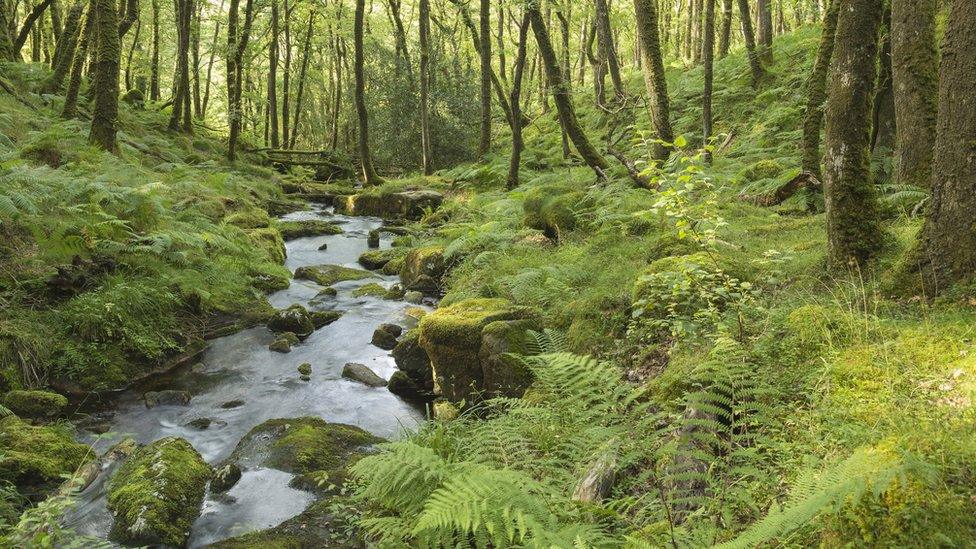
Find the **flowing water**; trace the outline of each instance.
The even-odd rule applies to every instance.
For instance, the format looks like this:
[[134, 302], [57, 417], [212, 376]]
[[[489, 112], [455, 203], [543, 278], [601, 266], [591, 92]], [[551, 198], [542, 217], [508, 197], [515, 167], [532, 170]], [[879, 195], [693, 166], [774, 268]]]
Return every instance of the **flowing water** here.
[[[153, 388], [187, 390], [193, 395], [188, 406], [160, 406], [147, 410], [139, 390], [122, 394], [110, 415], [110, 434], [93, 442], [101, 452], [128, 435], [143, 444], [171, 435], [187, 439], [211, 465], [228, 458], [239, 440], [254, 426], [273, 418], [316, 416], [328, 421], [355, 425], [384, 438], [395, 438], [406, 429], [413, 429], [423, 417], [421, 411], [382, 388], [373, 388], [341, 378], [342, 367], [350, 361], [365, 364], [387, 380], [397, 368], [387, 352], [369, 344], [375, 327], [387, 321], [410, 327], [406, 303], [373, 297], [354, 298], [351, 291], [372, 281], [390, 287], [397, 279], [378, 275], [372, 279], [337, 284], [338, 297], [312, 302], [322, 288], [310, 282], [294, 280], [288, 289], [269, 296], [271, 304], [281, 309], [297, 302], [312, 310], [338, 310], [345, 314], [336, 322], [317, 331], [286, 355], [267, 350], [275, 335], [261, 326], [212, 341], [197, 363]], [[189, 547], [197, 547], [254, 530], [269, 528], [301, 513], [313, 500], [312, 494], [288, 487], [292, 475], [276, 470], [257, 468], [246, 470], [238, 484], [224, 496], [204, 499], [203, 512], [191, 531]], [[298, 239], [287, 243], [287, 267], [293, 271], [301, 266], [329, 264], [358, 267], [357, 259], [366, 249], [367, 232], [382, 226], [379, 219], [336, 215], [324, 208], [287, 215], [287, 220], [324, 219], [341, 224], [344, 234]], [[105, 490], [114, 467], [102, 473], [80, 496], [80, 503], [67, 519], [70, 527], [80, 534], [106, 538], [113, 520], [106, 507]], [[310, 383], [301, 381], [296, 368], [305, 361], [314, 365]], [[210, 427], [202, 430], [189, 425], [194, 419], [210, 418]], [[380, 247], [390, 246], [384, 238]]]

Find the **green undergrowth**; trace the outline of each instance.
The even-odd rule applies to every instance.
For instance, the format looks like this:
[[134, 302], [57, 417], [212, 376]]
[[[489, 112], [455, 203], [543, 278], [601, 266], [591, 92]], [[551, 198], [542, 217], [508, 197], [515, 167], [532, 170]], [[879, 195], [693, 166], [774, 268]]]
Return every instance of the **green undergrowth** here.
[[[507, 155], [502, 148], [484, 163], [439, 173], [450, 185], [444, 206], [413, 227], [413, 246], [443, 246], [447, 266], [442, 307], [470, 299], [500, 298], [539, 310], [548, 329], [524, 361], [537, 380], [524, 399], [491, 400], [453, 420], [436, 421], [354, 466], [366, 514], [360, 523], [372, 540], [385, 545], [449, 545], [462, 538], [478, 546], [560, 547], [847, 546], [970, 546], [976, 525], [973, 400], [976, 390], [971, 289], [931, 304], [893, 274], [906, 259], [920, 224], [911, 205], [918, 197], [886, 186], [883, 172], [877, 176], [887, 208], [888, 247], [867, 272], [840, 272], [827, 268], [825, 217], [807, 212], [808, 197], [800, 194], [775, 207], [760, 207], [755, 200], [797, 175], [805, 77], [813, 61], [819, 33], [814, 28], [777, 38], [770, 74], [755, 91], [741, 50], [716, 63], [716, 160], [708, 166], [698, 154], [702, 70], [668, 66], [678, 152], [661, 168], [648, 170], [654, 189], [637, 189], [618, 167], [609, 182], [597, 183], [591, 171], [563, 160], [556, 120], [544, 115], [527, 128], [522, 185], [504, 191]], [[595, 501], [573, 496], [580, 477], [609, 461], [618, 475], [611, 491]], [[615, 124], [580, 91], [580, 118], [597, 140]], [[645, 168], [650, 138], [635, 132], [624, 142], [626, 154]], [[635, 128], [650, 128], [645, 112], [634, 112]], [[636, 72], [627, 81], [636, 94], [644, 84]]]
[[118, 388], [157, 367], [205, 333], [210, 318], [264, 310], [262, 290], [281, 287], [289, 275], [283, 267], [284, 247], [265, 210], [279, 200], [280, 191], [269, 171], [242, 163], [231, 167], [221, 157], [223, 146], [203, 128], [194, 137], [167, 132], [163, 115], [123, 106], [120, 118], [120, 156], [104, 153], [87, 144], [87, 122], [59, 120], [59, 97], [47, 105], [25, 93], [30, 82], [19, 82], [32, 109], [5, 93], [0, 95], [0, 199], [0, 300], [6, 313], [0, 323], [0, 390], [40, 386], [53, 382], [85, 390]]

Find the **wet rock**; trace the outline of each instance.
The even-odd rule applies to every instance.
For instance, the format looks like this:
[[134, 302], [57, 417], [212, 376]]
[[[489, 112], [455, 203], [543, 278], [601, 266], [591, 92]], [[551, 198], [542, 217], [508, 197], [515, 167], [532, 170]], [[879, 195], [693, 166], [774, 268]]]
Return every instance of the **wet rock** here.
[[19, 417], [33, 419], [52, 419], [61, 415], [68, 404], [67, 398], [62, 395], [53, 392], [29, 390], [15, 390], [7, 393], [3, 399], [3, 405]]
[[199, 516], [207, 482], [211, 476], [211, 469], [193, 447], [184, 439], [171, 437], [162, 439], [138, 449], [122, 466], [110, 482], [108, 490], [108, 507], [115, 519], [110, 534], [110, 540], [129, 545], [161, 545], [184, 547], [194, 521]]
[[283, 221], [278, 223], [278, 228], [283, 237], [288, 240], [305, 237], [328, 235], [337, 235], [343, 232], [341, 228], [334, 224], [323, 220], [302, 220], [300, 221]]
[[384, 299], [394, 301], [403, 299], [406, 292], [402, 285], [398, 283], [395, 283], [387, 290], [383, 296]]
[[577, 484], [572, 495], [573, 501], [584, 503], [598, 503], [610, 495], [617, 477], [617, 465], [615, 455], [611, 452], [605, 452], [590, 467]]
[[418, 291], [406, 291], [404, 295], [404, 300], [408, 303], [417, 305], [422, 304], [424, 297], [423, 293]]
[[315, 329], [319, 329], [335, 322], [342, 316], [342, 312], [336, 311], [316, 311], [311, 313], [310, 314], [311, 320]]
[[337, 212], [344, 213], [348, 215], [361, 215], [381, 217], [388, 219], [407, 219], [416, 220], [420, 219], [429, 211], [437, 210], [443, 202], [443, 195], [437, 192], [428, 190], [416, 190], [393, 193], [384, 193], [373, 190], [350, 196], [338, 197], [334, 203]]
[[298, 336], [291, 332], [286, 332], [279, 335], [279, 336], [274, 342], [269, 345], [269, 350], [281, 353], [289, 353], [294, 345], [298, 344], [300, 340], [299, 340]]
[[361, 280], [376, 276], [368, 271], [335, 265], [319, 265], [317, 266], [307, 266], [298, 268], [295, 273], [294, 278], [298, 280], [307, 280], [323, 286], [331, 286], [339, 282], [355, 280]]
[[234, 409], [242, 407], [247, 403], [241, 399], [236, 399], [224, 403], [219, 406], [223, 409]]
[[277, 311], [268, 322], [267, 326], [271, 331], [282, 334], [289, 332], [295, 335], [300, 339], [307, 338], [316, 329], [308, 311], [302, 305], [296, 304], [285, 309]]
[[375, 230], [371, 230], [368, 234], [367, 239], [367, 244], [368, 248], [375, 249], [379, 248], [380, 244], [380, 235], [379, 231]]
[[210, 487], [212, 492], [225, 492], [231, 489], [242, 477], [242, 470], [237, 464], [229, 463], [215, 470], [212, 477]]
[[[528, 329], [529, 323], [515, 325], [509, 330], [496, 327], [488, 331], [491, 339], [484, 353], [482, 352], [486, 327], [497, 322], [532, 320], [537, 319], [537, 314], [531, 309], [515, 306], [503, 299], [468, 299], [438, 310], [424, 317], [419, 324], [419, 344], [430, 357], [436, 393], [451, 402], [474, 401], [489, 389], [485, 387], [485, 367], [498, 369], [488, 377], [493, 384], [489, 391], [496, 391], [521, 378], [514, 374], [504, 371], [507, 363], [494, 355], [499, 348], [512, 348], [497, 342], [494, 338], [499, 337], [513, 344], [520, 329]], [[500, 337], [495, 331], [504, 332]]]
[[433, 374], [429, 356], [420, 344], [419, 339], [419, 330], [410, 330], [403, 337], [392, 351], [392, 355], [399, 370], [403, 372], [423, 391], [429, 393], [433, 391]]
[[22, 492], [45, 493], [60, 483], [63, 477], [72, 473], [81, 465], [93, 457], [89, 447], [75, 442], [71, 430], [61, 425], [45, 426], [32, 425], [12, 415], [0, 419], [0, 454], [4, 455], [0, 463], [0, 482], [8, 482], [18, 487]]
[[165, 405], [184, 406], [188, 405], [192, 397], [190, 393], [186, 391], [172, 390], [163, 390], [165, 391], [148, 392], [143, 395], [144, 402], [147, 408], [152, 408]]
[[298, 372], [303, 376], [310, 376], [312, 372], [312, 365], [309, 363], [302, 363], [298, 368]]
[[205, 417], [201, 417], [193, 420], [187, 423], [187, 426], [199, 430], [206, 430], [212, 425], [213, 421], [211, 418]]
[[318, 251], [326, 251], [328, 248], [328, 243], [323, 243], [323, 244], [319, 246]]
[[311, 381], [311, 377], [307, 375], [301, 375], [299, 379], [304, 382], [309, 382]]
[[356, 363], [347, 363], [343, 369], [342, 376], [343, 378], [362, 383], [371, 387], [386, 387], [387, 381], [380, 377], [365, 365]]
[[393, 350], [397, 344], [397, 339], [402, 333], [402, 328], [394, 324], [381, 324], [374, 332], [371, 343], [382, 350]]
[[391, 377], [387, 385], [390, 392], [405, 400], [413, 402], [425, 402], [430, 400], [431, 396], [429, 392], [424, 390], [406, 373], [402, 371], [396, 371]]
[[405, 256], [404, 263], [400, 272], [401, 281], [407, 290], [429, 293], [437, 293], [440, 289], [441, 279], [446, 271], [446, 264], [443, 254], [445, 249], [441, 246], [428, 246], [413, 249]]
[[483, 373], [483, 390], [492, 397], [499, 396], [514, 398], [521, 398], [534, 379], [534, 375], [523, 363], [512, 356], [525, 353], [528, 331], [541, 331], [543, 327], [538, 317], [518, 320], [503, 320], [490, 323], [482, 331], [482, 338], [479, 359]]
[[353, 297], [382, 297], [388, 292], [387, 288], [377, 283], [370, 283], [358, 288], [352, 292]]
[[404, 254], [402, 250], [391, 249], [385, 250], [374, 250], [368, 251], [360, 255], [358, 259], [359, 264], [365, 268], [372, 271], [383, 269], [387, 265], [398, 258], [402, 258]]

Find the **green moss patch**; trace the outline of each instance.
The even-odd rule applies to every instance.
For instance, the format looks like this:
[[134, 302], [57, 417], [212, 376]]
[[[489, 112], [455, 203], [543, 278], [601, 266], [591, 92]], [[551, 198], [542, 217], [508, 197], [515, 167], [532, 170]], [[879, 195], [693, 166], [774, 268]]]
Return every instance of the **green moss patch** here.
[[64, 476], [72, 473], [93, 457], [89, 447], [75, 442], [70, 428], [64, 425], [40, 426], [32, 426], [14, 416], [9, 416], [0, 420], [0, 480], [9, 482], [24, 490], [33, 491], [42, 491], [52, 488], [61, 482]]
[[382, 297], [386, 295], [388, 291], [385, 287], [377, 283], [372, 283], [359, 287], [351, 293], [355, 297], [364, 297], [368, 296], [373, 297]]
[[338, 225], [322, 220], [301, 220], [299, 221], [280, 221], [277, 225], [279, 230], [284, 238], [288, 240], [306, 237], [341, 234], [344, 231]]
[[347, 281], [361, 280], [374, 277], [375, 275], [368, 271], [336, 265], [320, 265], [318, 266], [308, 266], [297, 269], [294, 276], [299, 280], [307, 280], [323, 286], [330, 286], [337, 283]]
[[3, 399], [3, 404], [18, 416], [35, 419], [47, 419], [57, 417], [63, 412], [68, 403], [67, 398], [59, 394], [45, 391], [35, 391], [15, 390], [6, 394]]

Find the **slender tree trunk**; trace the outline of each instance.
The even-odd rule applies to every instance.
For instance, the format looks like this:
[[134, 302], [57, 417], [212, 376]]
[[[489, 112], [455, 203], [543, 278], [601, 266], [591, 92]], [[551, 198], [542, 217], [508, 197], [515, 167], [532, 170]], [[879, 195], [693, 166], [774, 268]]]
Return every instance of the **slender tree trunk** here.
[[12, 27], [12, 23], [9, 19], [10, 14], [8, 9], [8, 5], [6, 1], [0, 1], [0, 60], [11, 61], [17, 60], [17, 56], [14, 47], [14, 37], [11, 31]]
[[817, 59], [807, 85], [807, 101], [803, 127], [802, 154], [801, 168], [818, 181], [822, 181], [820, 141], [824, 113], [823, 109], [826, 99], [827, 77], [830, 66], [834, 48], [837, 23], [841, 0], [830, 0], [830, 4], [824, 19]]
[[750, 14], [748, 0], [737, 0], [739, 8], [743, 36], [751, 69], [752, 77], [753, 87], [757, 87], [764, 74], [764, 70], [761, 64], [754, 37], [752, 22]]
[[719, 59], [724, 59], [728, 54], [730, 48], [731, 26], [733, 15], [732, 4], [732, 0], [722, 0], [722, 4], [723, 16], [718, 48], [718, 55]]
[[490, 152], [491, 141], [491, 83], [492, 61], [490, 31], [490, 12], [491, 4], [490, 0], [480, 0], [480, 33], [481, 89], [480, 95], [481, 109], [481, 131], [479, 149], [479, 155], [483, 158]]
[[759, 51], [761, 60], [765, 63], [771, 63], [773, 59], [772, 54], [773, 29], [772, 8], [771, 0], [758, 0], [757, 8], [758, 14], [758, 29], [757, 44]]
[[284, 42], [284, 51], [282, 83], [281, 112], [282, 136], [282, 145], [287, 148], [290, 138], [290, 113], [291, 71], [292, 47], [290, 30], [291, 26], [290, 20], [294, 4], [289, 5], [289, 0], [284, 0], [283, 6], [284, 12], [283, 26]]
[[158, 0], [151, 0], [152, 20], [152, 48], [150, 64], [150, 99], [153, 101], [159, 101], [160, 97], [159, 69], [160, 57], [159, 20], [159, 9]]
[[191, 65], [189, 71], [192, 78], [192, 83], [193, 115], [198, 119], [202, 119], [203, 115], [200, 72], [200, 47], [201, 41], [200, 30], [203, 0], [198, 0], [199, 3], [195, 5], [189, 15], [193, 16], [190, 22]]
[[227, 66], [226, 79], [227, 83], [229, 139], [228, 144], [228, 160], [235, 161], [242, 120], [241, 89], [243, 81], [242, 67], [243, 55], [249, 41], [250, 29], [253, 18], [253, 0], [246, 0], [244, 25], [239, 30], [239, 8], [240, 0], [230, 0], [227, 29], [228, 33], [228, 45], [226, 58]]
[[873, 107], [871, 148], [874, 152], [880, 148], [889, 149], [894, 149], [897, 135], [892, 68], [890, 31], [891, 13], [886, 4], [882, 21], [881, 42], [879, 56], [877, 89]]
[[88, 53], [95, 31], [95, 24], [94, 1], [90, 0], [89, 6], [71, 67], [69, 81], [61, 116], [65, 120], [72, 119], [77, 116], [77, 103], [81, 85], [85, 62], [88, 57]]
[[50, 5], [53, 0], [43, 0], [38, 4], [34, 5], [22, 22], [20, 30], [13, 42], [13, 55], [10, 60], [21, 60], [21, 50], [36, 29], [35, 23], [40, 19], [43, 14]]
[[425, 175], [431, 175], [433, 171], [433, 150], [431, 140], [430, 117], [430, 51], [430, 0], [419, 0], [420, 66], [420, 112], [422, 159], [422, 170]]
[[568, 76], [563, 74], [557, 57], [553, 48], [547, 27], [537, 5], [529, 4], [525, 8], [529, 16], [541, 56], [543, 60], [558, 113], [577, 150], [584, 160], [597, 174], [600, 179], [605, 179], [608, 163], [601, 153], [593, 146], [579, 122], [577, 118], [571, 95], [566, 80]]
[[710, 142], [713, 130], [712, 99], [714, 72], [715, 9], [715, 0], [704, 0], [705, 4], [703, 47], [702, 53], [704, 68], [703, 111], [703, 144], [705, 161], [710, 164], [712, 160], [711, 146]]
[[896, 152], [896, 181], [902, 184], [929, 187], [931, 180], [938, 106], [938, 52], [935, 44], [937, 0], [891, 0], [892, 26], [891, 31], [895, 110], [898, 130]]
[[641, 40], [643, 63], [643, 70], [648, 97], [649, 113], [657, 138], [665, 144], [655, 144], [652, 155], [655, 160], [664, 161], [670, 154], [670, 148], [675, 136], [670, 121], [670, 104], [658, 30], [658, 14], [654, 0], [634, 0], [637, 30]]
[[[191, 9], [188, 0], [174, 0], [174, 10], [176, 17], [177, 40], [176, 55], [177, 62], [173, 85], [173, 105], [169, 122], [169, 129], [176, 132], [180, 129], [184, 106], [189, 98], [189, 41], [187, 20], [188, 16], [187, 12]], [[189, 128], [183, 127], [186, 132]]]
[[280, 146], [279, 133], [279, 115], [277, 97], [277, 76], [279, 53], [278, 49], [279, 37], [279, 13], [277, 0], [271, 0], [271, 26], [269, 40], [269, 73], [267, 90], [269, 117], [269, 132], [271, 147], [276, 149]]
[[331, 147], [334, 151], [338, 146], [340, 130], [340, 124], [341, 102], [343, 95], [343, 60], [345, 53], [345, 47], [338, 35], [335, 39], [335, 47], [336, 51], [335, 62], [335, 73], [336, 81], [333, 111]]
[[119, 152], [116, 138], [119, 91], [119, 71], [121, 52], [119, 32], [118, 8], [115, 0], [94, 0], [95, 28], [97, 40], [95, 77], [93, 94], [94, 104], [91, 127], [89, 141], [113, 153]]
[[610, 10], [607, 0], [595, 0], [596, 10], [596, 21], [597, 39], [599, 47], [602, 51], [600, 58], [606, 60], [608, 72], [610, 74], [617, 98], [622, 98], [625, 94], [622, 78], [620, 73], [619, 62], [614, 43], [610, 20]]
[[937, 295], [943, 292], [953, 283], [971, 281], [976, 273], [976, 232], [973, 228], [973, 214], [976, 210], [976, 106], [976, 25], [976, 4], [968, 0], [953, 0], [951, 4], [942, 49], [937, 130], [934, 153], [932, 188], [932, 195], [925, 224], [921, 234], [918, 258], [928, 293]]
[[135, 32], [128, 51], [125, 72], [125, 86], [127, 91], [132, 89], [132, 65], [135, 51], [139, 42], [141, 31], [141, 19], [137, 19], [136, 24]]
[[[205, 118], [208, 109], [212, 79], [212, 70], [217, 49], [220, 29], [221, 25], [221, 20], [216, 21], [208, 60], [205, 84], [204, 87], [204, 94], [201, 107], [201, 118]], [[224, 1], [222, 0], [218, 9], [218, 13], [223, 13]]]
[[388, 0], [388, 4], [390, 9], [390, 14], [394, 23], [394, 38], [396, 42], [396, 48], [398, 52], [397, 67], [398, 73], [402, 69], [406, 72], [408, 81], [412, 90], [414, 85], [411, 61], [408, 48], [406, 31], [401, 16], [401, 0]]
[[71, 69], [82, 31], [82, 20], [85, 10], [86, 2], [80, 0], [69, 9], [68, 19], [65, 29], [61, 32], [62, 39], [59, 43], [59, 50], [55, 57], [55, 61], [52, 73], [43, 86], [43, 92], [48, 93], [59, 93], [64, 85], [64, 81]]
[[310, 10], [303, 48], [302, 62], [300, 68], [294, 114], [294, 120], [289, 144], [291, 148], [295, 148], [299, 126], [300, 116], [303, 106], [303, 99], [307, 69], [311, 55], [311, 40], [312, 36], [315, 12]]
[[[569, 16], [563, 10], [559, 10], [556, 14], [560, 24], [562, 43], [562, 58], [563, 70], [565, 74], [569, 75], [570, 43], [569, 29], [570, 25]], [[570, 141], [566, 129], [560, 121], [560, 128], [563, 156], [564, 159], [569, 159], [571, 155]], [[571, 86], [572, 78], [566, 78], [567, 85]], [[521, 114], [521, 107], [519, 111]]]
[[833, 61], [830, 69], [826, 118], [826, 144], [825, 199], [830, 260], [835, 266], [862, 265], [872, 258], [880, 248], [883, 236], [875, 187], [871, 177], [870, 162], [870, 136], [872, 104], [878, 56], [878, 38], [882, 15], [883, 0], [841, 0]]
[[[525, 13], [519, 26], [519, 34], [517, 54], [512, 82], [511, 104], [513, 110], [514, 120], [519, 120], [521, 113], [521, 93], [524, 70], [527, 56], [527, 41], [529, 22], [529, 16]], [[507, 188], [511, 190], [519, 185], [520, 178], [519, 173], [521, 161], [521, 154], [524, 147], [521, 124], [512, 122], [512, 152], [507, 180]]]
[[382, 180], [376, 172], [372, 161], [369, 143], [368, 122], [368, 115], [365, 92], [364, 55], [364, 42], [363, 31], [365, 15], [365, 0], [356, 0], [354, 30], [354, 53], [355, 101], [359, 125], [359, 146], [360, 160], [364, 184], [371, 186], [382, 184]]

